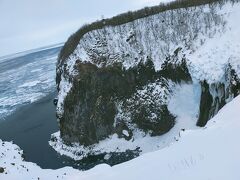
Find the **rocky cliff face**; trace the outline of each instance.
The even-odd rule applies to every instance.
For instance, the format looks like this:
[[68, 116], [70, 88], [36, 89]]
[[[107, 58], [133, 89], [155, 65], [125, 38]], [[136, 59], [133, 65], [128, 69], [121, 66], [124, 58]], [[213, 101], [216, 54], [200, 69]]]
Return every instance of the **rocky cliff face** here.
[[[240, 87], [240, 67], [239, 58], [240, 46], [239, 41], [229, 39], [233, 29], [240, 33], [231, 20], [236, 16], [231, 10], [238, 7], [239, 3], [232, 4], [228, 1], [221, 1], [221, 3], [216, 3], [167, 11], [117, 26], [108, 26], [88, 32], [83, 36], [74, 52], [68, 58], [59, 59], [57, 67], [57, 82], [59, 94], [59, 99], [57, 107], [57, 115], [60, 126], [61, 137], [65, 143], [77, 142], [86, 146], [96, 143], [115, 133], [121, 138], [128, 140], [134, 139], [134, 131], [138, 129], [152, 136], [157, 136], [166, 133], [174, 126], [176, 116], [168, 110], [168, 104], [176, 85], [187, 83], [200, 83], [202, 91], [201, 95], [197, 125], [204, 126], [209, 119], [217, 113], [219, 109], [239, 93]], [[213, 54], [221, 55], [220, 59]]]
[[[184, 59], [181, 64], [175, 65], [168, 63], [164, 63], [161, 71], [155, 71], [152, 61], [150, 59], [145, 63], [141, 62], [135, 67], [125, 70], [120, 64], [116, 64], [106, 67], [98, 67], [91, 63], [86, 63], [76, 62], [76, 69], [80, 72], [73, 80], [73, 86], [66, 97], [64, 103], [64, 111], [63, 116], [60, 120], [61, 135], [66, 142], [80, 142], [86, 145], [92, 144], [107, 137], [112, 134], [117, 133], [119, 137], [123, 137], [127, 139], [131, 139], [133, 124], [139, 128], [154, 135], [160, 135], [165, 133], [173, 127], [175, 118], [168, 110], [166, 101], [171, 91], [169, 84], [169, 80], [178, 83], [182, 81], [191, 82], [191, 78]], [[119, 106], [121, 106], [121, 112], [122, 116], [119, 115]], [[122, 132], [126, 131], [129, 135], [127, 136]], [[131, 122], [127, 121], [130, 117]]]
[[215, 83], [208, 84], [206, 80], [201, 82], [201, 87], [202, 91], [201, 95], [200, 108], [199, 118], [197, 124], [199, 126], [205, 126], [208, 120], [214, 116], [224, 105], [230, 101], [240, 93], [240, 80], [236, 73], [234, 69], [232, 69], [231, 65], [226, 65], [225, 73], [223, 79], [224, 77], [224, 81]]

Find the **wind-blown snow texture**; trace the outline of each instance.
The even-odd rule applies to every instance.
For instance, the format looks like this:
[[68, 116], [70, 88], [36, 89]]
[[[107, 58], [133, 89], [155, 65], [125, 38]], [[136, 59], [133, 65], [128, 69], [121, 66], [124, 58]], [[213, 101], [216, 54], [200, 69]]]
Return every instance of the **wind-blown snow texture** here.
[[209, 121], [205, 128], [201, 128], [197, 130], [191, 130], [183, 131], [179, 134], [178, 141], [176, 141], [169, 146], [155, 152], [148, 153], [130, 161], [111, 167], [105, 164], [99, 165], [92, 169], [84, 172], [72, 169], [68, 167], [57, 170], [44, 170], [32, 163], [23, 161], [21, 157], [22, 152], [17, 146], [7, 142], [2, 142], [0, 139], [0, 171], [3, 167], [4, 172], [0, 174], [0, 179], [16, 180], [35, 179], [63, 179], [76, 180], [74, 179], [108, 180], [117, 179], [115, 180], [132, 179], [144, 180], [149, 179], [156, 180], [160, 179], [183, 180], [190, 180], [194, 179], [198, 180], [213, 179], [224, 180], [228, 179], [235, 180], [240, 180], [240, 174], [239, 170], [240, 164], [240, 145], [239, 141], [240, 133], [239, 129], [240, 127], [240, 95], [224, 107], [214, 118]]

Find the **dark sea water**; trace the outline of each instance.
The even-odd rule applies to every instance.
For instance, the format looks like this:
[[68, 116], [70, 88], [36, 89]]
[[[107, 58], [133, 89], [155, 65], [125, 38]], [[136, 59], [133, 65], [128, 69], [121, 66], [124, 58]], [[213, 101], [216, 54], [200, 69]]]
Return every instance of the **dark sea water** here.
[[0, 59], [0, 139], [7, 141], [12, 141], [20, 147], [24, 152], [25, 160], [36, 163], [43, 168], [54, 169], [60, 168], [66, 166], [70, 166], [83, 170], [91, 168], [100, 163], [107, 163], [110, 165], [114, 165], [131, 159], [137, 156], [138, 152], [113, 153], [109, 159], [105, 160], [104, 158], [105, 154], [89, 157], [79, 161], [75, 161], [65, 156], [61, 156], [53, 149], [48, 144], [51, 134], [56, 132], [59, 130], [55, 114], [55, 107], [53, 104], [53, 100], [56, 96], [55, 79], [55, 67], [57, 56], [61, 47], [53, 47], [53, 48], [27, 53], [21, 54], [21, 56], [17, 56]]
[[0, 138], [7, 141], [12, 141], [19, 146], [24, 150], [25, 160], [36, 163], [43, 168], [54, 169], [60, 168], [66, 166], [72, 166], [72, 167], [85, 170], [93, 167], [97, 164], [103, 163], [107, 163], [113, 165], [129, 160], [136, 157], [137, 153], [132, 152], [122, 153], [117, 153], [113, 154], [111, 158], [107, 160], [104, 159], [105, 154], [100, 155], [96, 156], [92, 156], [84, 159], [80, 161], [75, 161], [65, 156], [61, 156], [53, 149], [49, 146], [48, 142], [50, 138], [51, 134], [59, 130], [55, 114], [55, 107], [53, 104], [53, 100], [56, 95], [57, 94], [53, 92], [38, 101], [20, 108], [11, 115], [6, 118], [6, 120], [0, 123]]

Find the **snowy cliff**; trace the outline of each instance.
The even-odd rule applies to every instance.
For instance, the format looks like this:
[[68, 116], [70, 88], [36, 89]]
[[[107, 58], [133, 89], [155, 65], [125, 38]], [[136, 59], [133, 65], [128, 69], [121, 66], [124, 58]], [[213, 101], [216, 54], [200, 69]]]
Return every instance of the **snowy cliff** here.
[[[194, 124], [204, 126], [210, 118], [214, 116], [223, 106], [239, 94], [240, 86], [240, 41], [238, 19], [240, 15], [240, 5], [238, 1], [222, 0], [200, 5], [183, 8], [176, 8], [131, 21], [118, 26], [107, 26], [87, 32], [83, 35], [74, 51], [66, 58], [59, 58], [57, 68], [57, 83], [59, 91], [57, 109], [57, 115], [60, 126], [60, 133], [54, 135], [50, 144], [59, 151], [64, 150], [67, 155], [70, 150], [75, 158], [84, 156], [88, 153], [124, 151], [128, 149], [134, 150], [140, 147], [140, 151], [144, 151], [144, 143], [150, 142], [152, 149], [146, 151], [156, 150], [160, 146], [158, 141], [164, 142], [164, 135], [168, 134], [173, 139], [181, 129], [196, 128]], [[192, 111], [188, 111], [191, 106], [198, 107]], [[187, 119], [191, 119], [190, 123], [181, 123]], [[187, 103], [182, 109], [175, 104], [181, 105]], [[62, 145], [58, 146], [61, 142], [72, 146]], [[163, 139], [157, 139], [160, 134]]]

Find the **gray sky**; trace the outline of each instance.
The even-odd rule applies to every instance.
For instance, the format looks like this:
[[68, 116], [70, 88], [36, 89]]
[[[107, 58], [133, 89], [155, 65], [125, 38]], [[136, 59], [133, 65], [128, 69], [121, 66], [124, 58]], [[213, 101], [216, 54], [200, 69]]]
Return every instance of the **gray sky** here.
[[63, 42], [84, 23], [94, 21], [92, 20], [100, 19], [102, 15], [105, 17], [110, 17], [129, 10], [135, 10], [147, 6], [155, 5], [161, 2], [166, 2], [170, 0], [84, 0], [86, 1], [80, 0], [0, 0], [0, 52], [0, 56], [40, 47]]

